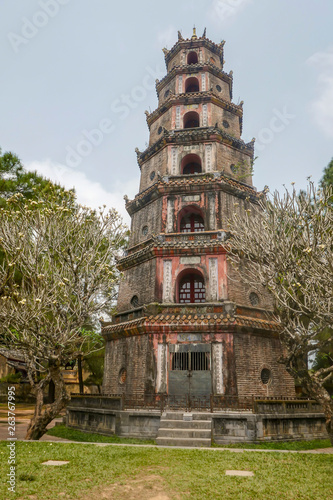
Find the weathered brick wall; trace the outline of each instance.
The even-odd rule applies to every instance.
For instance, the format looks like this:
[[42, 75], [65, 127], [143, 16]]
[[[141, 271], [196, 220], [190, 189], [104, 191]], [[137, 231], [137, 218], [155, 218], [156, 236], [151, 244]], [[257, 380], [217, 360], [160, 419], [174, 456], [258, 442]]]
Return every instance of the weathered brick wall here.
[[176, 78], [172, 78], [163, 88], [160, 92], [158, 96], [158, 107], [160, 107], [167, 100], [171, 93], [174, 94], [176, 93]]
[[130, 301], [134, 295], [138, 296], [139, 301], [139, 305], [148, 304], [156, 301], [155, 297], [156, 295], [156, 259], [151, 260], [143, 263], [125, 272], [123, 278], [120, 283], [118, 300], [117, 305], [117, 312], [120, 312], [128, 310], [132, 308]]
[[273, 298], [271, 294], [263, 287], [258, 285], [254, 288], [253, 286], [246, 284], [242, 278], [242, 264], [239, 273], [236, 269], [231, 263], [227, 261], [228, 292], [228, 300], [244, 306], [252, 307], [250, 297], [251, 291], [257, 294], [259, 298], [259, 303], [257, 307], [264, 309], [273, 310]]
[[158, 172], [163, 176], [168, 174], [167, 168], [168, 158], [168, 152], [166, 147], [157, 153], [142, 165], [141, 170], [141, 174], [140, 187], [139, 192], [143, 191], [152, 185], [157, 181]]
[[[121, 393], [131, 394], [149, 392], [151, 391], [151, 384], [155, 385], [154, 372], [154, 368], [152, 358], [152, 342], [148, 335], [144, 335], [115, 340], [106, 344], [105, 363], [103, 386], [103, 393], [112, 393], [116, 394]], [[125, 382], [121, 383], [120, 378], [120, 371], [126, 369], [126, 378]]]
[[163, 128], [169, 130], [173, 128], [172, 125], [172, 120], [173, 112], [172, 107], [171, 107], [161, 115], [160, 115], [158, 119], [156, 120], [151, 124], [150, 131], [149, 146], [150, 146], [156, 143], [163, 135]]
[[[220, 171], [224, 171], [236, 179], [249, 185], [252, 185], [252, 176], [248, 174], [250, 172], [251, 158], [249, 155], [239, 150], [235, 149], [231, 146], [225, 144], [219, 143], [217, 146], [217, 165], [216, 170]], [[239, 166], [238, 171], [235, 173], [230, 169], [231, 165]]]
[[[208, 89], [212, 89], [213, 93], [229, 102], [231, 101], [231, 100], [229, 83], [226, 82], [222, 80], [218, 77], [210, 73], [209, 76], [209, 85]], [[221, 87], [220, 91], [217, 87]]]
[[[249, 333], [237, 333], [234, 337], [234, 348], [237, 378], [238, 396], [245, 396], [258, 395], [265, 396], [295, 396], [295, 386], [294, 381], [291, 376], [287, 373], [283, 365], [278, 362], [282, 352], [282, 348], [278, 338], [259, 336]], [[272, 377], [270, 383], [266, 385], [261, 382], [261, 372], [263, 368], [268, 368], [271, 372]]]
[[237, 138], [240, 138], [240, 126], [239, 117], [232, 112], [212, 103], [212, 109], [211, 126], [215, 126], [217, 123], [217, 126], [230, 135]]
[[[153, 235], [159, 234], [161, 230], [162, 199], [160, 198], [155, 200], [149, 204], [145, 205], [142, 209], [134, 213], [132, 219], [132, 230], [130, 238], [130, 247], [131, 247], [148, 239]], [[144, 234], [143, 229], [144, 227], [148, 227], [148, 231], [147, 234]]]
[[234, 213], [239, 214], [243, 212], [247, 209], [251, 208], [252, 204], [248, 202], [243, 198], [237, 197], [229, 193], [220, 190], [219, 195], [219, 205], [218, 212], [219, 228], [228, 229], [228, 225], [229, 221]]

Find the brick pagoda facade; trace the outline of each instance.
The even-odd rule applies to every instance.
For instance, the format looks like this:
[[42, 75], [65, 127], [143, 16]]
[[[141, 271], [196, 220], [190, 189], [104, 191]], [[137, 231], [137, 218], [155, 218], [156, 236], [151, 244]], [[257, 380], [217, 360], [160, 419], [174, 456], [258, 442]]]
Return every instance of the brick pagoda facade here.
[[282, 353], [277, 327], [269, 313], [272, 309], [272, 300], [265, 290], [254, 290], [245, 285], [227, 259], [227, 224], [232, 212], [250, 209], [262, 195], [252, 185], [251, 171], [254, 152], [254, 140], [246, 144], [242, 139], [243, 104], [232, 104], [233, 74], [224, 72], [224, 42], [217, 45], [204, 36], [198, 38], [195, 31], [190, 39], [180, 38], [171, 50], [164, 49], [167, 74], [161, 81], [157, 81], [158, 107], [152, 114], [146, 113], [150, 136], [148, 148], [144, 152], [136, 151], [141, 174], [140, 191], [133, 200], [126, 199], [126, 208], [132, 219], [130, 242], [127, 255], [118, 262], [124, 276], [120, 285], [117, 312], [110, 323], [103, 325], [103, 334], [106, 340], [105, 370], [103, 388], [104, 394], [148, 395], [157, 394], [196, 396], [225, 395], [234, 396], [293, 396], [295, 392], [293, 381], [278, 360]]

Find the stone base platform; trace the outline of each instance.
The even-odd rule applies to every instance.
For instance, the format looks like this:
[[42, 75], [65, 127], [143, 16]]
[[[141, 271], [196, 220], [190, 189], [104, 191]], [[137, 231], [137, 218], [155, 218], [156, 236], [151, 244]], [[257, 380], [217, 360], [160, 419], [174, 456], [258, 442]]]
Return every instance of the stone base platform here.
[[[252, 411], [236, 411], [198, 412], [192, 410], [193, 420], [199, 420], [204, 417], [206, 421], [211, 421], [211, 437], [214, 442], [221, 444], [244, 442], [287, 441], [322, 439], [327, 439], [324, 414], [319, 412], [308, 413], [295, 411], [291, 413], [256, 413]], [[125, 409], [117, 408], [116, 401], [111, 400], [109, 405], [92, 404], [93, 400], [82, 397], [76, 399], [68, 405], [66, 421], [68, 427], [88, 432], [94, 432], [106, 435], [116, 435], [129, 438], [156, 439], [163, 420], [163, 413], [158, 409]], [[186, 420], [186, 411], [173, 412], [177, 415], [177, 419]]]

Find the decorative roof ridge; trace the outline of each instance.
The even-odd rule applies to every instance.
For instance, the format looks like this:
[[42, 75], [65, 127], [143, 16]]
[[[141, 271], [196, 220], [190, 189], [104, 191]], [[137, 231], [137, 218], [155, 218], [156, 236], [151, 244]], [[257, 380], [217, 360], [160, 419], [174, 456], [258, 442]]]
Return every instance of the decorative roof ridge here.
[[156, 117], [167, 109], [172, 106], [172, 102], [182, 99], [187, 98], [188, 100], [202, 97], [208, 97], [206, 98], [216, 99], [222, 103], [227, 107], [231, 107], [234, 111], [241, 112], [241, 114], [237, 116], [242, 116], [243, 112], [243, 100], [240, 104], [236, 104], [221, 97], [210, 90], [206, 91], [202, 91], [196, 92], [175, 94], [173, 93], [155, 110], [151, 113], [146, 112], [146, 119], [149, 128]]
[[107, 325], [102, 327], [102, 334], [107, 333], [109, 333], [123, 329], [125, 326], [129, 328], [133, 328], [135, 327], [142, 326], [145, 322], [147, 318], [146, 316], [142, 316], [144, 317], [137, 318], [133, 320], [129, 320], [122, 323], [110, 324]]
[[168, 130], [164, 129], [164, 133], [161, 138], [142, 152], [136, 149], [138, 165], [141, 167], [144, 162], [152, 156], [168, 143], [173, 143], [178, 136], [189, 136], [190, 140], [193, 140], [193, 135], [195, 140], [198, 140], [200, 135], [205, 140], [209, 140], [209, 135], [216, 135], [232, 143], [232, 146], [241, 148], [242, 149], [249, 149], [250, 154], [253, 154], [254, 148], [254, 139], [249, 143], [246, 144], [241, 138], [236, 138], [218, 127], [196, 127], [198, 128], [176, 129]]
[[194, 46], [202, 44], [214, 49], [213, 51], [219, 55], [223, 56], [223, 49], [225, 42], [224, 40], [219, 44], [217, 44], [205, 36], [201, 37], [193, 37], [185, 39], [180, 36], [171, 49], [163, 49], [165, 56], [165, 60], [167, 64], [171, 58], [183, 47], [190, 45]]
[[219, 238], [203, 240], [197, 239], [180, 241], [182, 240], [166, 241], [161, 238], [161, 236], [153, 236], [149, 241], [153, 238], [154, 243], [149, 245], [118, 260], [119, 269], [127, 268], [129, 263], [143, 259], [147, 260], [150, 257], [154, 257], [154, 249], [161, 249], [172, 250], [174, 256], [174, 250], [179, 250], [183, 249], [194, 248], [199, 251], [214, 247], [225, 247], [227, 236], [227, 232], [217, 231], [224, 235]]
[[185, 69], [189, 69], [188, 73], [197, 71], [194, 71], [207, 66], [214, 71], [213, 72], [218, 74], [226, 81], [232, 84], [233, 78], [233, 72], [232, 70], [228, 73], [223, 70], [209, 61], [205, 62], [197, 63], [189, 65], [188, 64], [178, 65], [173, 67], [161, 80], [157, 80], [156, 87], [157, 96], [167, 82], [167, 81], [172, 79], [177, 73], [184, 72]]
[[137, 194], [133, 200], [128, 200], [125, 205], [128, 212], [130, 213], [136, 204], [141, 204], [146, 196], [148, 196], [150, 202], [152, 198], [149, 195], [154, 192], [159, 193], [166, 187], [171, 187], [175, 186], [179, 187], [191, 184], [195, 184], [199, 185], [208, 184], [212, 182], [228, 185], [240, 192], [247, 193], [258, 199], [265, 195], [265, 190], [262, 192], [258, 192], [255, 187], [249, 185], [231, 177], [223, 172], [211, 172], [209, 173], [195, 174], [191, 175], [167, 176], [161, 177], [154, 184], [143, 191]]
[[[146, 316], [140, 318], [106, 326], [102, 328], [102, 334], [115, 333], [126, 330], [126, 331], [140, 327], [146, 329], [156, 324], [173, 325], [188, 325], [195, 329], [195, 326], [200, 327], [209, 325], [217, 327], [219, 329], [232, 326], [237, 327], [249, 327], [253, 329], [269, 330], [277, 332], [281, 330], [281, 326], [274, 320], [271, 321], [258, 318], [244, 317], [222, 313], [211, 312], [203, 314], [195, 311], [186, 315], [183, 311], [179, 313], [168, 312], [161, 314]], [[175, 304], [176, 307], [180, 304]]]

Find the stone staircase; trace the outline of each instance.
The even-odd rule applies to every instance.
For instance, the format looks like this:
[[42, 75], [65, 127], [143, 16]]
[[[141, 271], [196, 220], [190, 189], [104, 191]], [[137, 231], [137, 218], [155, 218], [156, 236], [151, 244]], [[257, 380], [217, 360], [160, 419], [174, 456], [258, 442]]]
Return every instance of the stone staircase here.
[[201, 413], [196, 413], [172, 412], [168, 411], [161, 416], [160, 426], [156, 440], [157, 445], [164, 446], [198, 447], [211, 447], [211, 434], [212, 420], [209, 414]]

